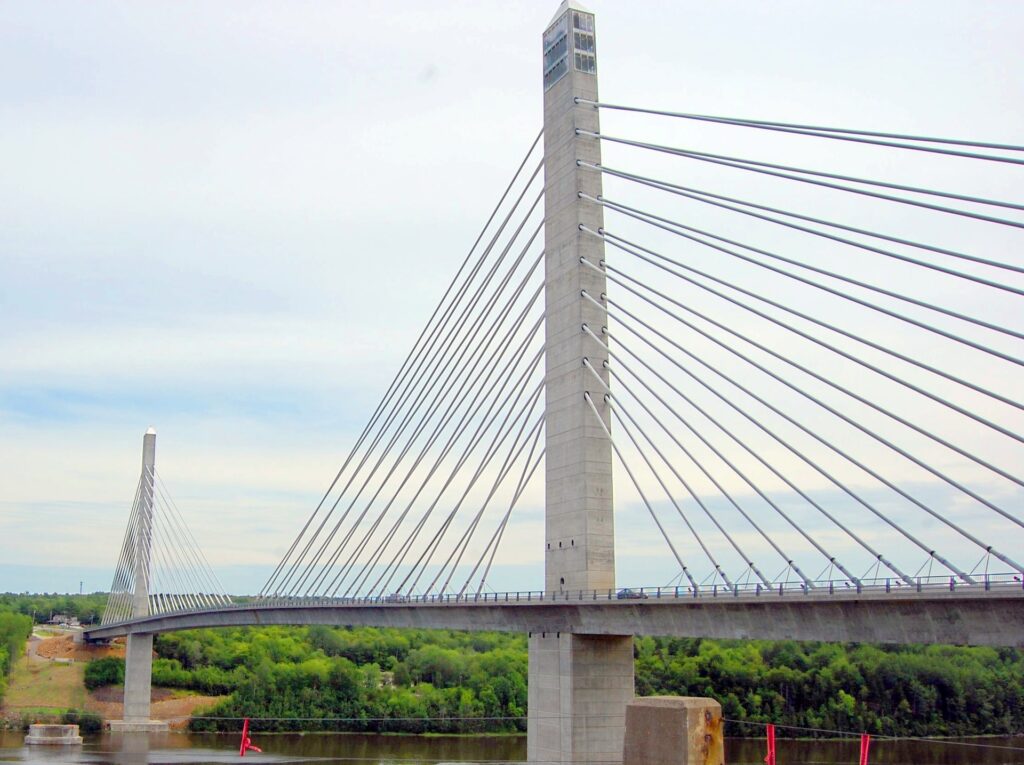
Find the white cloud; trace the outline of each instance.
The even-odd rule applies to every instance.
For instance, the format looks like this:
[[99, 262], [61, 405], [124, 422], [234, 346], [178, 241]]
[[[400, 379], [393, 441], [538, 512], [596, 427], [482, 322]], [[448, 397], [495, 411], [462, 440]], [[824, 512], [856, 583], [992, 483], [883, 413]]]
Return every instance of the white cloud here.
[[[25, 5], [9, 9], [0, 36], [0, 165], [0, 514], [0, 561], [30, 565], [41, 537], [49, 554], [74, 567], [112, 566], [138, 470], [138, 437], [150, 423], [160, 431], [160, 470], [210, 558], [225, 566], [271, 566], [318, 500], [541, 122], [539, 36], [556, 2], [283, 5], [282, 3]], [[1007, 3], [980, 15], [969, 2], [835, 4], [712, 5], [692, 2], [633, 5], [595, 1], [600, 36], [602, 93], [610, 102], [1002, 140], [1024, 118], [1018, 57], [1021, 8]], [[749, 156], [780, 150], [783, 161], [882, 176], [911, 169], [920, 183], [1012, 198], [1020, 185], [1007, 173], [913, 160], [901, 167], [887, 155], [865, 162], [847, 147], [610, 114], [603, 117], [607, 132]], [[827, 372], [997, 464], [1013, 467], [1021, 452], [847, 363], [833, 360]], [[845, 426], [836, 426], [790, 392], [768, 387], [810, 425], [998, 538], [1001, 529], [963, 498], [935, 488], [931, 478]], [[832, 210], [873, 225], [1009, 260], [1020, 249], [1014, 232], [944, 223], [923, 229], [920, 215], [845, 202]], [[777, 198], [761, 180], [731, 181], [699, 165], [607, 146], [605, 163], [791, 206], [816, 205], [823, 194], [793, 187]], [[969, 352], [950, 361], [944, 344], [893, 330], [892, 321], [834, 305], [828, 315], [1014, 396], [1022, 380]], [[622, 182], [608, 181], [605, 193], [745, 239], [771, 229], [676, 200], [666, 202]], [[830, 267], [849, 267], [894, 286], [907, 285], [910, 272], [775, 232], [773, 248]], [[839, 502], [834, 485], [732, 413], [714, 410], [808, 492]], [[624, 475], [616, 474], [622, 565], [661, 544]], [[1012, 507], [1020, 492], [915, 435], [899, 435], [931, 462]], [[691, 247], [672, 251], [804, 310], [822, 305], [777, 278], [730, 266]], [[730, 388], [728, 393], [858, 491], [872, 492], [877, 484]], [[952, 290], [942, 281], [923, 277], [919, 285], [938, 300], [1007, 324], [1020, 318], [1016, 301]], [[539, 520], [511, 526], [499, 561], [513, 581], [517, 564], [540, 566]], [[783, 332], [732, 310], [733, 325], [802, 362], [807, 354]], [[742, 382], [752, 371], [662, 317], [656, 323]], [[690, 436], [685, 437], [730, 492], [750, 503], [753, 491]], [[784, 483], [739, 451], [734, 460], [773, 496], [794, 499]], [[676, 465], [712, 505], [732, 513], [700, 471], [675, 452]], [[971, 406], [1017, 430], [1024, 426], [1020, 413], [968, 396]], [[704, 406], [714, 399], [663, 363], [657, 367]], [[853, 406], [856, 421], [892, 434], [884, 417]], [[717, 301], [686, 287], [688, 305], [716, 311]], [[523, 502], [536, 512], [544, 498], [535, 480]], [[818, 526], [823, 540], [847, 553], [850, 542]], [[729, 439], [688, 410], [716, 446]], [[679, 248], [668, 235], [646, 239], [651, 246]], [[927, 533], [953, 546], [960, 542], [917, 521]], [[865, 536], [886, 545], [885, 529], [869, 527]], [[659, 486], [640, 469], [644, 490], [656, 496]], [[788, 546], [804, 544], [791, 530], [777, 533]], [[930, 382], [936, 392], [961, 394], [954, 384]], [[608, 260], [625, 268], [630, 259], [609, 249]], [[739, 535], [753, 549], [765, 546], [745, 529]], [[843, 398], [807, 383], [830, 402]], [[624, 235], [643, 231], [620, 221]]]

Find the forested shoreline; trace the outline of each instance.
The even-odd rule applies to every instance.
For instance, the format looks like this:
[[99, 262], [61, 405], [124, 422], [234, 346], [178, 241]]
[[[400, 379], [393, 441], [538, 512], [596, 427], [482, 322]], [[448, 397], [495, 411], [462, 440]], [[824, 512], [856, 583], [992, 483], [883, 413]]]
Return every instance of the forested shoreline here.
[[[1024, 733], [1024, 655], [1020, 650], [949, 646], [891, 646], [783, 641], [724, 641], [643, 637], [635, 642], [637, 695], [683, 695], [710, 696], [721, 701], [726, 719], [830, 730], [857, 731], [896, 736], [962, 736]], [[800, 736], [828, 736], [804, 730]]]
[[[159, 636], [153, 683], [229, 697], [190, 723], [193, 730], [235, 729], [237, 721], [211, 718], [270, 718], [256, 724], [262, 730], [339, 730], [401, 732], [513, 732], [525, 730], [527, 665], [526, 639], [519, 635], [420, 630], [270, 627], [191, 631]], [[829, 730], [861, 730], [878, 734], [906, 736], [1024, 734], [1024, 654], [1016, 650], [941, 646], [881, 646], [779, 641], [727, 641], [644, 637], [635, 641], [637, 695], [707, 695], [720, 700], [727, 719]]]
[[[421, 733], [525, 732], [527, 661], [525, 636], [507, 634], [365, 628], [341, 629], [316, 626], [308, 628], [242, 628], [174, 633], [157, 638], [154, 683], [216, 694], [230, 693], [230, 698], [205, 713], [204, 718], [258, 717], [279, 719], [259, 721], [258, 730], [340, 730]], [[197, 718], [190, 723], [193, 730], [235, 729], [236, 722]]]
[[[527, 646], [525, 636], [515, 634], [313, 626], [197, 630], [157, 636], [153, 685], [227, 697], [189, 724], [193, 730], [237, 730], [237, 717], [268, 718], [255, 722], [256, 730], [295, 731], [333, 730], [420, 733], [522, 732], [527, 712]], [[727, 719], [829, 730], [861, 730], [882, 735], [915, 736], [1005, 735], [1024, 734], [1024, 652], [1011, 649], [683, 639], [643, 637], [634, 641], [637, 695], [708, 695], [721, 701]], [[90, 621], [99, 617], [106, 596], [96, 594], [84, 596], [0, 595], [0, 697], [11, 660], [20, 654], [33, 622], [45, 622], [53, 611]], [[123, 682], [123, 660], [103, 659], [90, 663], [85, 674], [89, 688]]]

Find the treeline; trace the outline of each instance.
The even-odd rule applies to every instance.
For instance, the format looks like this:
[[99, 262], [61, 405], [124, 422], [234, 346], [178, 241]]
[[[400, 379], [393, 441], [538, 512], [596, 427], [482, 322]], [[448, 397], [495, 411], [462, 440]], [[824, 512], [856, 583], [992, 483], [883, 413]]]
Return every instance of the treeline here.
[[851, 645], [784, 641], [725, 641], [643, 638], [635, 642], [637, 695], [675, 694], [716, 697], [722, 704], [725, 718], [829, 730], [855, 731], [904, 736], [1015, 734], [1024, 733], [1024, 654], [1017, 650], [976, 647]]
[[[260, 730], [337, 730], [407, 732], [508, 732], [525, 730], [527, 662], [525, 637], [516, 635], [419, 630], [267, 627], [191, 631], [158, 636], [153, 684], [228, 696], [214, 708], [191, 721], [193, 730], [237, 730], [237, 721], [204, 718], [276, 718], [253, 723]], [[1024, 653], [1009, 649], [904, 646], [888, 647], [781, 641], [731, 641], [641, 638], [635, 641], [637, 695], [706, 695], [720, 700], [725, 716], [732, 720], [903, 736], [1024, 733]], [[121, 681], [124, 667], [116, 660], [91, 664], [86, 677], [96, 684]], [[761, 733], [755, 724], [748, 733]]]
[[95, 593], [80, 595], [56, 594], [19, 594], [5, 593], [0, 595], [0, 611], [11, 611], [29, 616], [37, 623], [46, 623], [52, 615], [59, 614], [78, 618], [82, 624], [99, 623], [109, 595], [105, 593]]
[[55, 613], [78, 617], [84, 623], [98, 621], [106, 603], [107, 595], [103, 593], [84, 595], [45, 595], [0, 593], [0, 702], [2, 702], [7, 689], [7, 678], [15, 661], [23, 652], [25, 643], [31, 634], [33, 623], [45, 623]]
[[[527, 661], [525, 637], [517, 635], [420, 630], [304, 628], [272, 628], [205, 630], [160, 635], [155, 643], [158, 657], [154, 662], [153, 684], [231, 695], [203, 716], [215, 718], [280, 718], [253, 722], [257, 730], [341, 730], [399, 732], [508, 732], [525, 730]], [[235, 730], [238, 722], [196, 718], [191, 721], [192, 730]]]
[[26, 641], [31, 634], [32, 622], [29, 617], [5, 609], [0, 604], [0, 703], [3, 699], [7, 688], [7, 678], [15, 662], [22, 652]]
[[7, 680], [14, 663], [24, 650], [25, 644], [32, 631], [33, 623], [43, 623], [49, 620], [52, 613], [59, 613], [77, 617], [84, 622], [98, 620], [108, 597], [103, 593], [79, 596], [69, 595], [38, 595], [3, 593], [0, 596], [0, 702], [2, 702], [7, 689]]

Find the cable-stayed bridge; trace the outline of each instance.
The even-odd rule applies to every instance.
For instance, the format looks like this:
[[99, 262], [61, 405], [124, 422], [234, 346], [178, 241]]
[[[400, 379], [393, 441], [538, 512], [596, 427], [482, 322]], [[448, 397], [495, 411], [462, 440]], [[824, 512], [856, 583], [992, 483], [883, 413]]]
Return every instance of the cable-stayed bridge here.
[[[613, 761], [621, 756], [624, 704], [632, 694], [633, 634], [900, 642], [942, 642], [1024, 646], [1024, 265], [1020, 260], [1024, 205], [1004, 199], [1019, 185], [1024, 145], [715, 116], [602, 102], [598, 93], [594, 16], [567, 2], [543, 37], [544, 122], [416, 342], [346, 459], [256, 598], [236, 603], [223, 592], [155, 468], [155, 433], [146, 434], [142, 472], [103, 624], [89, 638], [129, 635], [125, 719], [147, 720], [152, 636], [167, 630], [249, 624], [340, 624], [512, 630], [530, 633], [530, 758], [534, 761]], [[495, 586], [501, 567], [543, 556], [543, 588]], [[616, 578], [616, 564], [628, 558], [642, 575], [643, 589]]]

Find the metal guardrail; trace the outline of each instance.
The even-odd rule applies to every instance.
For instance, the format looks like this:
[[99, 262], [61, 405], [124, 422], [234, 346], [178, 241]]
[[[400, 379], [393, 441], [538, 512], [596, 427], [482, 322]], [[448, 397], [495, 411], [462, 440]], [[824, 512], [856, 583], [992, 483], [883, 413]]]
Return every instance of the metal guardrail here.
[[[598, 590], [550, 591], [515, 591], [484, 593], [441, 593], [414, 595], [395, 594], [337, 598], [323, 597], [263, 597], [214, 608], [198, 608], [163, 611], [152, 616], [216, 613], [238, 610], [274, 608], [369, 606], [393, 607], [424, 606], [463, 606], [477, 604], [574, 603], [605, 602], [635, 603], [648, 600], [687, 601], [730, 598], [748, 600], [764, 597], [799, 597], [814, 594], [842, 598], [864, 594], [936, 593], [940, 592], [1024, 590], [1024, 577], [1014, 573], [986, 574], [973, 584], [944, 576], [916, 577], [913, 585], [897, 579], [827, 580], [815, 582], [812, 588], [801, 582], [781, 582], [771, 587], [758, 583], [735, 584], [731, 587], [714, 585], [696, 589], [688, 586], [663, 586]], [[138, 621], [133, 619], [101, 625], [105, 628]]]

